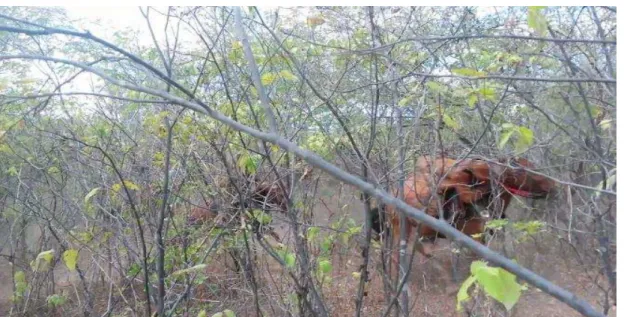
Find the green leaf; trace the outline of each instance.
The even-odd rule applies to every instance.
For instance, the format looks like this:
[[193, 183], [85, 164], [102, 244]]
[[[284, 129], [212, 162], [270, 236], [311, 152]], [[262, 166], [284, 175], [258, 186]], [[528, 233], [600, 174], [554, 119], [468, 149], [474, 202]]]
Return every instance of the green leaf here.
[[540, 11], [546, 7], [540, 6], [530, 6], [528, 10], [527, 22], [529, 27], [535, 30], [538, 34], [542, 35], [546, 35], [547, 27], [547, 22], [545, 17]]
[[142, 269], [142, 267], [137, 263], [133, 263], [128, 270], [128, 275], [130, 276], [134, 276], [138, 274]]
[[91, 198], [102, 188], [98, 187], [93, 189], [85, 196], [84, 201], [86, 203], [88, 203]]
[[14, 274], [15, 288], [15, 292], [18, 297], [20, 297], [24, 295], [28, 288], [28, 286], [25, 273], [22, 271], [18, 271]]
[[480, 285], [487, 294], [504, 305], [508, 311], [512, 308], [519, 299], [521, 294], [521, 286], [516, 281], [516, 276], [501, 268], [488, 267], [484, 261], [474, 261], [471, 266], [471, 271]]
[[227, 309], [223, 311], [224, 315], [227, 317], [236, 317], [236, 314], [232, 311], [228, 309]]
[[321, 243], [321, 249], [323, 252], [327, 252], [332, 248], [335, 238], [333, 235], [328, 235], [330, 236], [325, 237]]
[[518, 127], [517, 131], [519, 136], [518, 135], [518, 139], [516, 143], [516, 147], [515, 149], [518, 154], [525, 151], [532, 145], [534, 140], [533, 137], [533, 131], [525, 127]]
[[510, 222], [506, 219], [495, 219], [487, 222], [485, 226], [486, 229], [492, 229], [497, 230], [501, 229], [509, 223]]
[[509, 140], [509, 139], [514, 132], [513, 130], [509, 130], [502, 133], [499, 141], [498, 144], [499, 149], [505, 148], [504, 147]]
[[45, 251], [38, 254], [35, 260], [31, 262], [31, 268], [35, 271], [42, 271], [47, 270], [54, 256], [54, 252], [53, 248], [52, 250]]
[[332, 271], [332, 265], [330, 261], [325, 259], [326, 260], [323, 260], [319, 261], [319, 269], [321, 272], [326, 274]]
[[606, 131], [607, 130], [611, 128], [613, 120], [611, 119], [606, 119], [608, 120], [603, 120], [598, 124], [601, 129]]
[[516, 127], [516, 126], [510, 123], [503, 123], [501, 126], [503, 130], [515, 129]]
[[202, 310], [198, 313], [197, 317], [207, 317], [207, 312], [204, 310]]
[[453, 68], [452, 67], [451, 72], [456, 74], [458, 75], [472, 77], [478, 77], [485, 76], [485, 73], [479, 71], [475, 69], [469, 68]]
[[297, 79], [297, 77], [289, 71], [287, 70], [283, 70], [279, 72], [280, 76], [286, 80], [292, 81], [296, 81]]
[[243, 48], [242, 43], [241, 41], [233, 41], [231, 46], [233, 50], [241, 50]]
[[246, 171], [246, 173], [251, 174], [255, 174], [257, 170], [257, 164], [255, 159], [251, 156], [247, 154], [243, 154], [239, 159], [238, 166], [242, 169]]
[[443, 90], [444, 87], [439, 83], [434, 81], [428, 81], [426, 84], [427, 87], [434, 92], [438, 92], [442, 90]]
[[263, 85], [270, 85], [277, 80], [277, 75], [274, 73], [266, 73], [261, 76], [261, 81]]
[[49, 306], [54, 307], [58, 307], [62, 305], [66, 302], [66, 297], [62, 295], [56, 294], [54, 294], [47, 297], [47, 302]]
[[485, 100], [496, 101], [497, 97], [496, 96], [496, 91], [492, 88], [488, 87], [484, 87], [480, 89], [479, 90], [479, 94], [481, 94]]
[[296, 262], [296, 258], [294, 254], [292, 253], [287, 253], [284, 259], [284, 261], [286, 265], [286, 267], [290, 268], [294, 267]]
[[442, 118], [444, 123], [452, 129], [456, 131], [460, 128], [459, 124], [451, 117], [447, 114], [445, 113]]
[[520, 139], [530, 145], [533, 144], [533, 131], [530, 129], [521, 126], [518, 130]]
[[413, 99], [413, 95], [409, 95], [403, 98], [398, 102], [398, 106], [403, 107], [404, 107]]
[[474, 106], [478, 100], [478, 96], [475, 94], [470, 94], [468, 100], [468, 104], [470, 108], [474, 108]]
[[18, 175], [18, 172], [16, 167], [12, 166], [11, 166], [7, 171], [10, 176], [14, 176]]
[[312, 240], [317, 236], [320, 231], [320, 228], [318, 227], [309, 227], [307, 232], [308, 240]]
[[62, 258], [63, 261], [67, 267], [70, 271], [74, 271], [76, 268], [78, 257], [78, 251], [74, 249], [68, 249], [63, 253]]
[[258, 222], [263, 225], [267, 225], [271, 223], [272, 219], [272, 217], [267, 213], [260, 209], [253, 209], [251, 213], [251, 217]]
[[457, 303], [456, 310], [458, 311], [462, 311], [462, 303], [468, 300], [470, 297], [468, 293], [468, 290], [476, 280], [476, 277], [471, 275], [463, 282], [458, 292], [457, 297]]
[[595, 119], [597, 118], [603, 113], [600, 107], [592, 105], [589, 106], [590, 112], [591, 117]]
[[56, 174], [60, 172], [60, 171], [57, 167], [53, 166], [52, 165], [49, 169], [48, 167], [47, 173], [50, 174]]
[[[138, 190], [140, 189], [138, 185], [137, 185], [131, 181], [125, 179], [123, 183], [128, 190]], [[121, 183], [117, 183], [112, 186], [112, 190], [117, 193], [118, 192], [122, 189], [122, 185]]]
[[22, 283], [26, 283], [25, 273], [22, 271], [17, 271], [14, 275], [14, 280], [17, 282]]

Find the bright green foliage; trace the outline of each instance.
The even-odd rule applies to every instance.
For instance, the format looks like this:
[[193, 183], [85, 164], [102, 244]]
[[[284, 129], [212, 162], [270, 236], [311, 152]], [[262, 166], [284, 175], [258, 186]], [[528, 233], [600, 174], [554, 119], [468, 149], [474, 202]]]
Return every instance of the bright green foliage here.
[[76, 269], [79, 253], [78, 255], [78, 250], [72, 249], [68, 249], [63, 253], [62, 258], [63, 261], [67, 267], [70, 271], [74, 271]]
[[503, 149], [513, 135], [515, 138], [514, 144], [516, 153], [519, 154], [526, 151], [533, 144], [534, 140], [533, 131], [525, 127], [521, 126], [517, 126], [509, 123], [502, 124], [502, 132], [498, 144], [499, 148]]
[[26, 280], [26, 276], [24, 272], [22, 271], [17, 271], [14, 275], [15, 290], [11, 300], [14, 302], [18, 302], [22, 300], [28, 289], [28, 284]]
[[47, 302], [49, 306], [54, 308], [62, 306], [67, 300], [67, 299], [64, 295], [54, 294], [47, 297]]
[[252, 219], [256, 221], [262, 225], [267, 225], [271, 223], [272, 219], [271, 215], [270, 215], [263, 210], [259, 209], [255, 209], [250, 212], [247, 212], [247, 215]]
[[547, 22], [546, 17], [542, 14], [541, 10], [545, 8], [544, 6], [530, 6], [528, 10], [527, 22], [529, 27], [535, 30], [539, 35], [543, 36], [547, 34]]
[[519, 299], [523, 288], [516, 280], [514, 275], [501, 268], [493, 267], [488, 266], [484, 261], [474, 261], [471, 265], [471, 275], [462, 285], [457, 296], [458, 302], [457, 309], [461, 310], [461, 304], [470, 298], [468, 290], [474, 283], [489, 296], [499, 302], [503, 304], [508, 311], [512, 309]]
[[55, 250], [54, 252], [53, 248], [52, 250], [45, 251], [38, 254], [35, 260], [30, 263], [31, 265], [32, 270], [36, 272], [46, 271], [49, 267], [54, 257]]
[[286, 267], [289, 268], [294, 268], [294, 267], [296, 263], [296, 257], [294, 253], [289, 251], [286, 247], [282, 245], [276, 252], [281, 259], [283, 261], [284, 261]]

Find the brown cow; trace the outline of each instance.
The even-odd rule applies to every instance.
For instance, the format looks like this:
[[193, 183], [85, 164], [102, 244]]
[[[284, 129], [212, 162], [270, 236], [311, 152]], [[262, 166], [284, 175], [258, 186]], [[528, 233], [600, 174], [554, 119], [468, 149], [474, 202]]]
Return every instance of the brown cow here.
[[[525, 158], [501, 159], [500, 162], [510, 164], [511, 168], [476, 159], [466, 159], [459, 162], [448, 158], [433, 158], [424, 155], [416, 161], [416, 173], [408, 177], [404, 185], [404, 201], [410, 205], [423, 211], [433, 217], [439, 218], [441, 216], [459, 230], [470, 236], [480, 234], [477, 240], [484, 244], [485, 219], [480, 215], [478, 205], [492, 210], [495, 217], [505, 217], [505, 211], [514, 195], [535, 199], [544, 198], [555, 189], [555, 184], [552, 180], [527, 170], [534, 166]], [[424, 241], [418, 247], [419, 252], [428, 257], [431, 256], [430, 243], [437, 237], [445, 237], [426, 225], [420, 225], [418, 234]], [[385, 210], [395, 246], [398, 246], [400, 227], [399, 215], [393, 206], [386, 206]], [[376, 207], [373, 211], [373, 227], [378, 235], [383, 232], [382, 223], [379, 217], [379, 211]], [[418, 221], [408, 217], [407, 239], [409, 239], [412, 227], [418, 227]], [[395, 252], [394, 261], [398, 263], [398, 254]], [[394, 189], [394, 194], [398, 197], [398, 191]], [[502, 203], [496, 205], [499, 197]]]

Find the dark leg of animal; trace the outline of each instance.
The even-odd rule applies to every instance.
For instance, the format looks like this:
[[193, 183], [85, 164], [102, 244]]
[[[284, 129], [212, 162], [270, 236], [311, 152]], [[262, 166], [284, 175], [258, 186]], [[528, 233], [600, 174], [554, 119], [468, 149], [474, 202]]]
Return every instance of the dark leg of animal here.
[[[385, 232], [384, 227], [384, 223], [385, 223], [383, 215], [378, 207], [374, 207], [376, 208], [371, 209], [371, 214], [369, 215], [371, 218], [371, 228], [373, 232], [372, 237], [373, 240], [380, 241], [381, 239], [382, 232]], [[364, 256], [364, 247], [362, 247], [362, 251], [361, 254], [363, 258]]]
[[378, 207], [376, 207], [371, 210], [372, 226], [372, 228], [373, 232], [377, 235], [374, 239], [379, 240], [381, 234], [385, 231], [384, 228], [384, 223], [385, 223], [383, 215]]
[[[455, 190], [450, 190], [445, 193], [444, 200], [445, 198], [444, 207], [444, 218], [457, 228], [456, 224], [458, 217], [463, 217], [467, 216], [466, 214], [471, 212], [465, 208], [459, 200], [459, 198]], [[458, 270], [458, 260], [459, 254], [454, 251], [454, 245], [455, 243], [451, 241], [451, 253], [450, 257], [451, 263], [451, 279], [453, 283], [457, 283], [459, 279]], [[438, 237], [446, 238], [443, 235], [438, 233]]]

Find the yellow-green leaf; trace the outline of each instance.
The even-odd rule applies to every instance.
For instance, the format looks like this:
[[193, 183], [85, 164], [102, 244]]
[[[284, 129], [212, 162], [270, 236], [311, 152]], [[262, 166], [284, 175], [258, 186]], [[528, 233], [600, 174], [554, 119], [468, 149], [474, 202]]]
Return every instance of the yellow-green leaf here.
[[241, 156], [238, 163], [239, 167], [244, 170], [249, 174], [255, 174], [257, 169], [257, 164], [253, 157], [249, 155], [245, 154], [246, 155], [241, 155]]
[[525, 127], [520, 126], [518, 129], [520, 139], [530, 145], [533, 143], [533, 131]]
[[54, 251], [53, 249], [51, 250], [45, 251], [38, 254], [34, 261], [31, 262], [31, 268], [36, 272], [40, 271], [44, 271], [48, 269], [51, 262], [54, 256]]
[[14, 176], [18, 175], [18, 172], [16, 167], [12, 166], [11, 166], [7, 171], [9, 175]]
[[428, 81], [426, 84], [427, 87], [431, 90], [435, 92], [437, 92], [443, 90], [444, 87], [439, 83], [434, 81]]
[[474, 106], [478, 100], [478, 96], [474, 93], [469, 95], [468, 102], [470, 108], [474, 108]]
[[40, 253], [37, 257], [38, 258], [40, 258], [46, 261], [47, 262], [51, 262], [54, 256], [54, 249], [50, 249], [52, 250], [45, 251]]
[[511, 136], [514, 132], [513, 130], [508, 130], [502, 133], [499, 141], [498, 144], [499, 149], [505, 148], [504, 147], [509, 140]]
[[509, 312], [519, 299], [521, 294], [521, 286], [517, 283], [514, 275], [501, 268], [488, 267], [484, 261], [474, 261], [471, 266], [471, 272], [476, 278], [479, 284], [488, 295], [503, 304]]
[[606, 119], [608, 120], [603, 120], [599, 123], [599, 127], [604, 130], [609, 130], [607, 129], [611, 128], [613, 120], [611, 119]]
[[93, 189], [85, 196], [84, 201], [86, 203], [88, 203], [91, 198], [100, 190], [100, 187], [98, 187]]
[[488, 87], [484, 87], [480, 89], [479, 88], [479, 93], [484, 99], [492, 101], [496, 101], [496, 91], [492, 88]]
[[546, 7], [540, 6], [530, 6], [528, 10], [527, 22], [529, 27], [535, 30], [539, 35], [545, 35], [547, 30], [547, 22], [545, 17], [540, 11]]
[[131, 181], [127, 180], [124, 180], [124, 185], [130, 190], [138, 190], [140, 189], [138, 185], [137, 185]]
[[271, 85], [277, 78], [276, 74], [274, 73], [266, 73], [261, 76], [261, 81], [263, 85]]
[[286, 80], [293, 81], [297, 80], [297, 77], [289, 71], [287, 70], [283, 70], [279, 72], [280, 76]]
[[15, 292], [17, 296], [23, 296], [25, 292], [26, 292], [28, 288], [28, 284], [26, 280], [26, 276], [24, 272], [22, 271], [18, 271], [14, 273], [15, 288]]
[[476, 280], [476, 277], [475, 277], [471, 275], [463, 282], [458, 292], [457, 297], [457, 303], [456, 310], [461, 312], [462, 308], [462, 303], [470, 298], [469, 293], [468, 295], [468, 290]]
[[518, 138], [515, 145], [516, 145], [515, 149], [517, 154], [521, 153], [525, 151], [532, 145], [534, 140], [533, 137], [533, 131], [525, 127], [518, 127], [517, 131], [518, 133]]
[[312, 240], [317, 236], [320, 231], [320, 228], [318, 227], [309, 227], [307, 233], [308, 240]]
[[242, 42], [240, 41], [233, 41], [232, 44], [232, 49], [234, 50], [238, 50], [242, 49], [243, 45], [242, 47]]
[[409, 95], [403, 98], [398, 102], [398, 106], [403, 107], [404, 107], [413, 99], [413, 95]]
[[456, 131], [460, 128], [459, 124], [451, 117], [447, 114], [445, 113], [442, 118], [444, 123], [452, 129]]
[[202, 310], [198, 313], [197, 317], [207, 317], [207, 312], [204, 310]]
[[62, 258], [63, 261], [67, 267], [70, 271], [74, 271], [76, 268], [78, 257], [78, 251], [74, 249], [68, 249], [63, 253]]
[[589, 106], [590, 112], [591, 117], [594, 118], [594, 119], [599, 117], [603, 112], [601, 108], [597, 106]]

